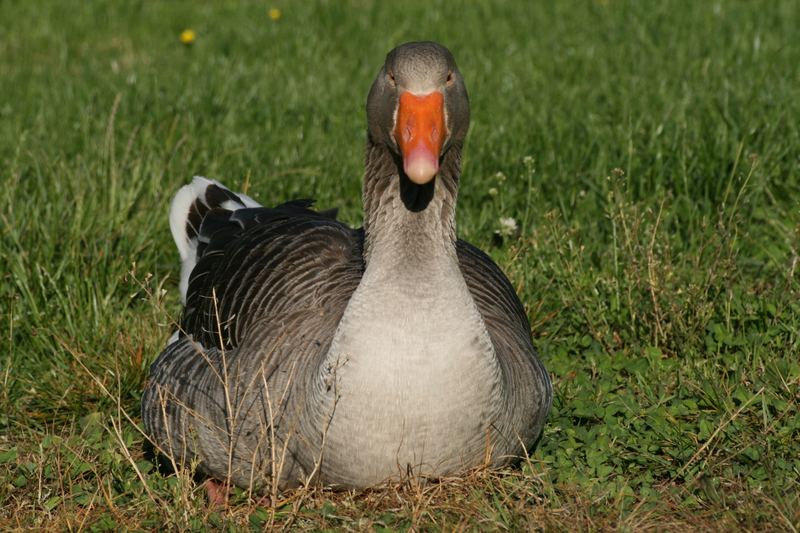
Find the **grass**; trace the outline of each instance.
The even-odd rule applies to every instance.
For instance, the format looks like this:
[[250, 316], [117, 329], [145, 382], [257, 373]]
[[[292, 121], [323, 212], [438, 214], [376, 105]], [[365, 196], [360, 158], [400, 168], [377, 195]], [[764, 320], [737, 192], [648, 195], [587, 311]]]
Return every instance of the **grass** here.
[[[0, 529], [74, 530], [299, 527], [313, 529], [796, 530], [800, 521], [800, 272], [800, 98], [800, 13], [792, 0], [648, 3], [618, 0], [478, 3], [276, 2], [283, 15], [274, 22], [263, 2], [1, 2], [0, 7], [0, 171]], [[317, 489], [287, 493], [270, 507], [237, 495], [228, 509], [211, 510], [189, 474], [163, 476], [145, 458], [137, 406], [149, 364], [163, 346], [179, 309], [177, 256], [168, 233], [167, 210], [172, 193], [195, 173], [217, 178], [269, 204], [293, 197], [315, 197], [320, 207], [338, 206], [345, 221], [359, 225], [365, 94], [386, 52], [401, 41], [436, 39], [453, 49], [470, 90], [474, 122], [467, 143], [458, 217], [460, 235], [490, 251], [515, 284], [531, 318], [535, 342], [554, 381], [555, 403], [541, 443], [519, 470], [480, 472], [426, 486], [408, 485], [344, 494]], [[501, 216], [518, 220], [520, 234], [502, 234]], [[178, 37], [186, 27], [197, 31], [194, 43], [183, 46]]]

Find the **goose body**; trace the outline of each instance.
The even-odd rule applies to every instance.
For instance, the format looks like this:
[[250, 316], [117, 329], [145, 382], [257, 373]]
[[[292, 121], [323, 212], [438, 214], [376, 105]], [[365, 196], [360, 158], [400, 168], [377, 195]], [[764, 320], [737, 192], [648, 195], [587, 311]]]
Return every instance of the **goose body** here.
[[180, 464], [196, 463], [208, 475], [246, 487], [275, 483], [284, 488], [315, 480], [343, 488], [367, 487], [409, 474], [438, 478], [484, 464], [503, 465], [519, 459], [537, 440], [551, 405], [550, 380], [532, 345], [527, 317], [510, 283], [488, 256], [455, 236], [454, 214], [462, 146], [469, 119], [467, 92], [450, 52], [436, 43], [409, 43], [391, 51], [372, 88], [367, 102], [368, 136], [364, 190], [365, 228], [355, 230], [297, 200], [270, 209], [213, 181], [198, 177], [178, 192], [171, 207], [170, 225], [182, 259], [181, 290], [185, 308], [179, 329], [153, 364], [141, 403], [145, 429], [157, 448]]

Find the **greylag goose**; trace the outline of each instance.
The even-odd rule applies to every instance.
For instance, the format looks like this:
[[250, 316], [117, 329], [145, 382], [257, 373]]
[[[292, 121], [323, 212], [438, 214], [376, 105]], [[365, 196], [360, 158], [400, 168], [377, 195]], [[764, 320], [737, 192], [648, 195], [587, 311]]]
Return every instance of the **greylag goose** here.
[[413, 474], [428, 478], [455, 474], [480, 465], [501, 466], [518, 460], [538, 439], [551, 404], [551, 383], [533, 347], [527, 316], [509, 281], [487, 254], [457, 238], [454, 217], [463, 142], [469, 125], [469, 102], [464, 82], [451, 53], [438, 43], [407, 43], [391, 51], [371, 88], [366, 105], [368, 128], [363, 196], [364, 229], [351, 229], [329, 213], [314, 212], [309, 201], [292, 201], [270, 209], [216, 182], [199, 177], [179, 191], [171, 205], [170, 226], [182, 259], [180, 289], [185, 307], [179, 328], [151, 368], [142, 401], [143, 426], [156, 448], [179, 464], [194, 464], [206, 475], [244, 487], [292, 487], [313, 480], [339, 488], [362, 488]]

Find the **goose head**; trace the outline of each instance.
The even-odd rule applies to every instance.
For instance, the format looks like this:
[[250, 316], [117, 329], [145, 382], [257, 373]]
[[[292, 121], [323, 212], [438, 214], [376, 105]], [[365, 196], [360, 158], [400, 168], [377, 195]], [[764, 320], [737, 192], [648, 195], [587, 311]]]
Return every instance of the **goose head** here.
[[440, 163], [447, 152], [455, 147], [460, 150], [469, 127], [469, 101], [463, 78], [450, 51], [443, 46], [433, 42], [413, 42], [401, 45], [391, 51], [372, 86], [367, 101], [368, 136], [372, 144], [386, 146], [398, 163], [398, 173], [417, 185], [425, 185], [433, 181], [439, 171]]

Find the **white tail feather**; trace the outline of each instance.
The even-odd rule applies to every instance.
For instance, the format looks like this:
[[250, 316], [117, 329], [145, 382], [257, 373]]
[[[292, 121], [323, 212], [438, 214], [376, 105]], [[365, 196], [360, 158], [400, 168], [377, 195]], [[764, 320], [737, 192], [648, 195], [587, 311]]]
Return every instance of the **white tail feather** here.
[[[181, 258], [181, 272], [179, 286], [182, 303], [185, 304], [189, 278], [197, 262], [197, 255], [198, 239], [196, 233], [201, 228], [195, 227], [193, 236], [189, 231], [190, 225], [189, 216], [193, 206], [198, 202], [208, 208], [221, 208], [233, 211], [243, 208], [260, 207], [262, 205], [243, 193], [233, 193], [218, 181], [195, 175], [192, 182], [180, 188], [172, 201], [169, 216], [170, 228]], [[206, 191], [212, 184], [235, 195], [241, 201], [237, 202], [229, 198], [218, 205], [210, 205], [206, 197]]]

